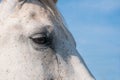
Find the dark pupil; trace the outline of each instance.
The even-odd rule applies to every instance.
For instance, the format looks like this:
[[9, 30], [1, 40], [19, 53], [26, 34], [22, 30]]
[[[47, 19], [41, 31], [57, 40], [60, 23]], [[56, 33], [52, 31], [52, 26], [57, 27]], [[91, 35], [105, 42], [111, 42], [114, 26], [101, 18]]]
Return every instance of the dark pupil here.
[[33, 41], [38, 44], [46, 44], [47, 42], [47, 38], [45, 37], [42, 37], [38, 38], [34, 38]]

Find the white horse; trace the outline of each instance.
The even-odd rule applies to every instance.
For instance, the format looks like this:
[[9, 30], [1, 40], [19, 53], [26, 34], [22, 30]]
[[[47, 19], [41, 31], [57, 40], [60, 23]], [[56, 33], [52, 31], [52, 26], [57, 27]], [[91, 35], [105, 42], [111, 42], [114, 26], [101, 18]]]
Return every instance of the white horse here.
[[56, 0], [2, 0], [0, 3], [0, 80], [95, 80], [93, 76], [91, 75], [84, 62], [77, 51], [75, 42], [71, 34], [66, 28], [60, 14], [56, 8]]

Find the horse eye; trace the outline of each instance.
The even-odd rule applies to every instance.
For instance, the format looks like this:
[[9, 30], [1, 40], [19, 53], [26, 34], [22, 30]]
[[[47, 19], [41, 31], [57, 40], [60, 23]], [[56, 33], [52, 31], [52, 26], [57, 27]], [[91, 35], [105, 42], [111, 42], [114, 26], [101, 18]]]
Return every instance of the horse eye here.
[[47, 44], [48, 42], [48, 37], [46, 35], [42, 34], [37, 34], [29, 38], [32, 39], [33, 42], [37, 44]]

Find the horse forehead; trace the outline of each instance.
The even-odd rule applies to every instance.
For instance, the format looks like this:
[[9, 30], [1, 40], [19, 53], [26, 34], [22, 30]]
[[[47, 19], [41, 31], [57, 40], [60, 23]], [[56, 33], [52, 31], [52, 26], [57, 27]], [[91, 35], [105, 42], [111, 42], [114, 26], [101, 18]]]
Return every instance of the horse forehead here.
[[[6, 25], [6, 23], [10, 25], [17, 25], [15, 24], [20, 25], [18, 24], [25, 25], [29, 25], [28, 29], [31, 25], [32, 28], [32, 26], [36, 27], [39, 26], [37, 27], [42, 26], [47, 26], [45, 25], [53, 26], [53, 19], [51, 19], [52, 14], [51, 16], [50, 11], [46, 10], [42, 4], [40, 5], [29, 3], [27, 3], [23, 5], [21, 9], [14, 11], [16, 12], [11, 13], [9, 17], [4, 21], [5, 23]], [[26, 27], [28, 26], [24, 26], [24, 28]], [[18, 27], [20, 27], [19, 25]], [[16, 26], [15, 27], [16, 29]]]
[[[27, 17], [29, 19], [39, 20], [44, 19], [49, 19], [51, 14], [50, 13], [50, 12], [43, 7], [42, 4], [40, 5], [29, 3], [25, 3], [27, 4], [24, 4], [20, 10], [19, 9], [18, 15], [20, 15], [20, 17]], [[17, 16], [16, 15], [16, 17], [17, 17]]]
[[24, 19], [30, 19], [28, 20], [32, 19], [37, 20], [43, 20], [41, 19], [46, 20], [44, 19], [48, 20], [50, 18], [50, 14], [51, 15], [49, 10], [45, 9], [45, 5], [44, 7], [43, 4], [38, 3], [40, 4], [30, 3], [25, 3], [22, 7], [18, 8], [20, 7], [13, 8], [12, 10], [6, 10], [5, 8], [1, 8], [3, 9], [1, 13], [0, 12], [0, 17], [1, 21], [5, 22], [3, 21], [6, 20], [8, 18], [13, 19], [11, 18]]

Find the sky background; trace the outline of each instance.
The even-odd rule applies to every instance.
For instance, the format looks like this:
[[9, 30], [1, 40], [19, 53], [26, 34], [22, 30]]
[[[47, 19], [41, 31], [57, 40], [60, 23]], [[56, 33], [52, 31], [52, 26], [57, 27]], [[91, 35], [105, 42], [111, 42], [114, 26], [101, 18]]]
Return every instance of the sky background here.
[[90, 70], [96, 78], [96, 80], [120, 80], [120, 0], [58, 0], [58, 1], [57, 5], [64, 17], [67, 23], [68, 27], [68, 28], [73, 35], [77, 43], [77, 48], [80, 53], [84, 59]]

